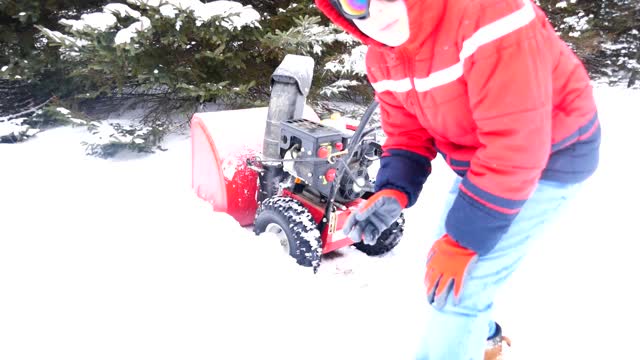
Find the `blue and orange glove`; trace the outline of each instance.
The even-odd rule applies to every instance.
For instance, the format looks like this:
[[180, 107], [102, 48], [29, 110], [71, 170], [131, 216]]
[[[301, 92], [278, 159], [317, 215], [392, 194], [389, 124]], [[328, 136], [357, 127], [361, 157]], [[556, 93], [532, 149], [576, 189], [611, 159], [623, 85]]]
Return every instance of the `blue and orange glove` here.
[[454, 298], [454, 304], [458, 302], [464, 286], [465, 279], [472, 267], [477, 261], [478, 256], [475, 252], [460, 245], [448, 235], [445, 235], [433, 244], [427, 258], [427, 268], [425, 276], [425, 283], [427, 290], [427, 296], [429, 303], [440, 310], [445, 304], [450, 293], [453, 292]]
[[399, 217], [402, 211], [406, 206], [408, 202], [408, 197], [404, 192], [393, 189], [384, 189], [377, 192], [363, 203], [361, 206], [348, 217], [343, 227], [343, 232], [355, 242], [362, 242], [368, 245], [374, 245], [377, 239], [383, 231], [390, 227]]

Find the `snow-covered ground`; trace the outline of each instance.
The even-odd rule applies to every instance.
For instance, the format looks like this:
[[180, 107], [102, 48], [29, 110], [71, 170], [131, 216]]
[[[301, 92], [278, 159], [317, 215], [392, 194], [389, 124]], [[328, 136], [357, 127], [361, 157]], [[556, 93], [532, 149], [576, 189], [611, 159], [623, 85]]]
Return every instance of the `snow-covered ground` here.
[[[452, 174], [439, 160], [418, 204], [407, 211], [407, 231], [402, 243], [388, 256], [372, 259], [353, 249], [344, 249], [325, 257], [318, 275], [295, 265], [268, 236], [258, 237], [237, 225], [228, 215], [214, 212], [190, 190], [190, 143], [188, 135], [174, 136], [166, 146], [168, 151], [145, 157], [132, 156], [109, 160], [87, 157], [80, 142], [88, 133], [80, 128], [62, 128], [44, 132], [24, 143], [0, 145], [0, 359], [133, 359], [327, 359], [410, 359], [426, 308], [422, 284], [425, 255], [432, 240]], [[640, 92], [605, 88], [597, 90], [604, 135], [600, 169], [562, 218], [532, 248], [531, 254], [498, 297], [495, 317], [514, 341], [508, 359], [640, 359], [636, 327], [640, 322], [637, 257], [640, 253], [638, 223], [640, 196], [637, 138], [640, 128], [636, 107], [640, 102]]]

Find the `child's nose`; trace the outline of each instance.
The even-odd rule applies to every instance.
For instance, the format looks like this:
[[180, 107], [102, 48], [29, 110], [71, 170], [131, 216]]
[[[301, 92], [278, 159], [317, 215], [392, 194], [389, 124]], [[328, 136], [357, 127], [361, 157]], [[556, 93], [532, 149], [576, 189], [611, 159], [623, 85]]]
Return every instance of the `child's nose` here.
[[381, 0], [371, 0], [369, 10], [370, 14], [374, 15], [375, 14], [379, 14], [383, 12], [384, 10], [385, 4], [389, 1]]

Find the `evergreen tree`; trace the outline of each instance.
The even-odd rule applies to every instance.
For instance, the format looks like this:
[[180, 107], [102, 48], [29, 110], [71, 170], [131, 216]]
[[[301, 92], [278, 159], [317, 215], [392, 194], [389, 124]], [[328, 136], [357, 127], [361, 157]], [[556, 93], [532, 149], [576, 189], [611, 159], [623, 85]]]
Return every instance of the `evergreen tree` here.
[[584, 62], [592, 76], [596, 79], [602, 79], [613, 85], [639, 86], [638, 80], [640, 73], [640, 3], [636, 0], [563, 1], [551, 0], [539, 0], [541, 5], [549, 16], [550, 20], [566, 42], [573, 48]]
[[[366, 79], [364, 63], [366, 48], [321, 15], [312, 0], [247, 0], [243, 2], [195, 0], [25, 0], [0, 0], [0, 91], [10, 94], [12, 106], [0, 100], [0, 109], [5, 113], [22, 113], [21, 108], [31, 108], [35, 119], [20, 120], [0, 116], [0, 122], [10, 120], [17, 126], [49, 124], [45, 115], [68, 124], [67, 107], [74, 111], [72, 124], [85, 124], [97, 137], [98, 148], [88, 145], [92, 152], [108, 156], [119, 146], [147, 151], [176, 125], [174, 114], [184, 123], [204, 104], [212, 102], [235, 108], [265, 106], [270, 96], [270, 76], [287, 53], [313, 56], [315, 61], [314, 78], [308, 101], [323, 116], [328, 116], [341, 101], [359, 104], [359, 114], [371, 99], [372, 91]], [[640, 3], [629, 0], [576, 1], [539, 0], [557, 31], [585, 62], [594, 79], [605, 79], [613, 84], [638, 85], [640, 49]], [[103, 137], [104, 124], [88, 121], [92, 109], [123, 104], [142, 105], [147, 111], [137, 124], [111, 126]]]
[[76, 83], [66, 75], [73, 69], [62, 60], [56, 47], [47, 46], [47, 39], [34, 24], [44, 24], [56, 30], [64, 28], [58, 22], [61, 17], [93, 9], [105, 1], [90, 0], [86, 1], [78, 0], [0, 0], [0, 142], [15, 142], [24, 140], [47, 128], [63, 124], [74, 123], [57, 109], [63, 109], [58, 100], [83, 89], [83, 83]]
[[[263, 13], [258, 12], [249, 4], [217, 1], [206, 3], [195, 0], [127, 0], [127, 4], [109, 4], [90, 12], [62, 19], [58, 22], [65, 27], [61, 32], [37, 25], [51, 45], [58, 46], [63, 62], [73, 70], [68, 73], [77, 82], [83, 84], [82, 90], [73, 95], [74, 100], [111, 98], [130, 99], [144, 103], [148, 110], [141, 124], [158, 130], [157, 140], [171, 127], [169, 114], [182, 111], [191, 114], [202, 103], [217, 102], [236, 107], [266, 105], [270, 90], [270, 75], [288, 53], [314, 55], [318, 73], [322, 73], [324, 65], [334, 54], [347, 48], [353, 41], [334, 26], [319, 25], [322, 19], [317, 12], [313, 17], [305, 15], [316, 7], [309, 1], [297, 4], [289, 2], [256, 2]], [[324, 81], [320, 75], [313, 84], [321, 88]]]
[[79, 88], [83, 84], [71, 83], [65, 74], [71, 69], [60, 59], [58, 48], [47, 46], [47, 38], [35, 27], [36, 23], [56, 31], [64, 27], [57, 22], [63, 17], [92, 10], [107, 2], [103, 0], [0, 0], [0, 78], [29, 82], [32, 96], [40, 100], [46, 99], [54, 95], [63, 97]]
[[[187, 114], [181, 118], [187, 121], [200, 104], [211, 102], [221, 103], [235, 108], [267, 105], [270, 91], [270, 76], [287, 53], [312, 55], [315, 59], [317, 73], [311, 98], [321, 93], [325, 85], [335, 81], [344, 71], [325, 70], [326, 64], [354, 44], [353, 39], [331, 24], [322, 25], [323, 20], [317, 12], [313, 17], [307, 14], [316, 7], [308, 0], [302, 3], [282, 2], [259, 3], [260, 13], [248, 4], [226, 1], [204, 3], [197, 0], [127, 0], [127, 4], [113, 2], [95, 10], [58, 20], [65, 29], [58, 31], [39, 25], [35, 25], [47, 38], [50, 46], [56, 46], [65, 65], [72, 69], [67, 75], [84, 86], [68, 100], [76, 100], [83, 110], [83, 103], [95, 107], [95, 100], [109, 99], [132, 100], [134, 104], [142, 103], [148, 110], [139, 125], [153, 129], [154, 135], [144, 139], [158, 141], [174, 127], [172, 114]], [[149, 145], [146, 141], [132, 146], [147, 149]]]

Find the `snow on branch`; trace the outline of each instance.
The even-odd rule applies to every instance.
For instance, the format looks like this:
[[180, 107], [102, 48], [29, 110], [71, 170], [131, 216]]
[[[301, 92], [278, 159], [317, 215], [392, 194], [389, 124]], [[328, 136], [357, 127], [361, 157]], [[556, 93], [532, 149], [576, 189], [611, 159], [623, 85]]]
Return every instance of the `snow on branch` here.
[[70, 48], [78, 50], [82, 47], [88, 44], [88, 41], [74, 38], [70, 36], [63, 34], [58, 31], [53, 31], [43, 27], [39, 25], [34, 25], [39, 29], [49, 38], [55, 42], [62, 45], [63, 47], [68, 49]]
[[[128, 3], [144, 8], [156, 8], [164, 17], [173, 18], [181, 11], [191, 11], [196, 19], [196, 24], [199, 26], [215, 17], [222, 17], [221, 25], [231, 30], [239, 29], [245, 26], [260, 27], [259, 22], [261, 18], [260, 14], [250, 6], [245, 6], [238, 2], [221, 0], [208, 3], [203, 3], [197, 0], [127, 0]], [[61, 19], [59, 23], [69, 27], [72, 32], [86, 31], [103, 32], [115, 28], [119, 25], [116, 15], [123, 17], [131, 17], [139, 20], [125, 28], [121, 28], [116, 35], [115, 40], [116, 45], [126, 44], [131, 42], [139, 32], [145, 31], [151, 27], [151, 22], [148, 17], [142, 16], [140, 12], [132, 9], [127, 4], [111, 3], [104, 6], [102, 12], [96, 12], [82, 15], [80, 19]], [[47, 36], [64, 47], [77, 49], [88, 43], [83, 40], [79, 40], [59, 32], [39, 27]], [[72, 50], [71, 54], [76, 54]]]
[[245, 6], [238, 2], [234, 1], [226, 1], [222, 0], [206, 3], [196, 0], [127, 0], [128, 3], [139, 6], [158, 8], [162, 15], [173, 18], [180, 11], [192, 11], [197, 20], [197, 26], [217, 16], [225, 18], [222, 25], [230, 29], [239, 29], [245, 26], [259, 27], [259, 22], [261, 18], [260, 14], [249, 5]]
[[52, 98], [49, 99], [43, 103], [31, 108], [16, 114], [8, 115], [9, 116], [0, 117], [0, 122], [8, 121], [12, 119], [21, 117], [25, 115], [33, 113], [37, 111], [45, 106], [54, 99]]
[[128, 43], [135, 37], [138, 32], [144, 31], [151, 27], [151, 23], [149, 19], [145, 16], [141, 16], [138, 21], [125, 28], [117, 32], [114, 42], [115, 41], [116, 46], [117, 45]]
[[105, 31], [113, 27], [117, 24], [117, 18], [111, 13], [107, 13], [102, 12], [98, 13], [83, 14], [80, 20], [65, 19], [61, 19], [59, 23], [66, 26], [70, 26], [73, 31], [83, 31], [87, 29], [97, 31]]
[[348, 86], [354, 86], [361, 85], [361, 83], [357, 81], [353, 80], [346, 80], [342, 79], [322, 88], [321, 94], [328, 96], [336, 95], [340, 93], [349, 91]]
[[103, 158], [109, 158], [124, 150], [128, 150], [140, 152], [153, 152], [153, 149], [156, 145], [156, 135], [153, 128], [139, 124], [129, 124], [112, 121], [108, 122], [94, 122], [89, 123], [89, 130], [91, 134], [91, 138], [81, 144], [85, 146], [85, 153], [88, 155]]
[[344, 75], [345, 74], [354, 74], [362, 76], [366, 75], [365, 59], [367, 50], [367, 45], [361, 45], [356, 47], [348, 54], [344, 54], [335, 60], [328, 62], [325, 66], [325, 70]]
[[569, 36], [574, 37], [581, 37], [582, 33], [590, 28], [589, 23], [595, 16], [592, 14], [588, 16], [583, 12], [581, 11], [576, 15], [564, 18], [564, 24], [560, 25], [560, 29], [565, 29], [569, 28], [574, 30], [569, 32]]
[[29, 118], [23, 117], [5, 121], [0, 120], [0, 143], [13, 143], [20, 142], [37, 134], [41, 130], [32, 128], [24, 122]]
[[88, 122], [73, 115], [72, 112], [63, 107], [50, 104], [51, 99], [40, 105], [27, 110], [20, 113], [0, 118], [0, 143], [15, 143], [24, 141], [34, 136], [42, 131], [46, 128], [62, 124], [87, 125]]

